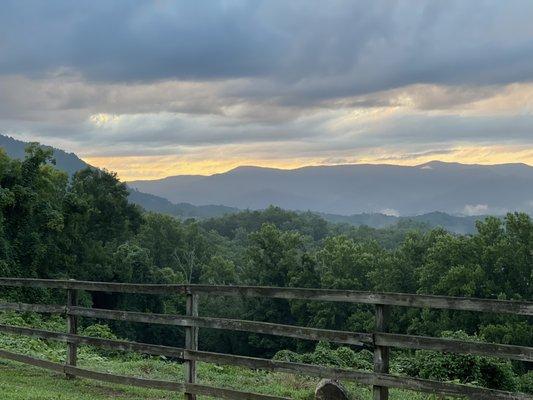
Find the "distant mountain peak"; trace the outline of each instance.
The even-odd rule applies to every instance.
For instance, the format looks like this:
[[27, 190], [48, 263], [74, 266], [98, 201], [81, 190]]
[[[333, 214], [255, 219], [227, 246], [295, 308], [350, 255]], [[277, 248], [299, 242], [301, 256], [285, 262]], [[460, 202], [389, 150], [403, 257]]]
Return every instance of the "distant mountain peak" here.
[[434, 160], [414, 166], [420, 168], [429, 167], [433, 168], [456, 167], [485, 167], [512, 166], [524, 168], [533, 168], [533, 166], [529, 165], [525, 163], [511, 163], [489, 164], [463, 163], [457, 162], [449, 162], [437, 160]]
[[226, 172], [214, 174], [214, 175], [218, 175], [236, 173], [259, 171], [283, 171], [283, 169], [270, 167], [257, 166], [249, 165], [241, 165], [243, 166], [238, 166], [229, 170]]
[[448, 162], [437, 160], [433, 160], [431, 161], [413, 166], [412, 168], [423, 170], [433, 170], [440, 171], [438, 170], [452, 169], [467, 168], [473, 165], [458, 163], [460, 162]]
[[[66, 172], [70, 175], [81, 169], [88, 167], [89, 165], [73, 153], [70, 153], [53, 147], [48, 145], [42, 145], [42, 146], [53, 150], [53, 155], [56, 161], [56, 166], [57, 168]], [[3, 148], [10, 157], [18, 159], [23, 159], [26, 155], [25, 150], [29, 143], [14, 138], [10, 136], [0, 134], [0, 147]]]

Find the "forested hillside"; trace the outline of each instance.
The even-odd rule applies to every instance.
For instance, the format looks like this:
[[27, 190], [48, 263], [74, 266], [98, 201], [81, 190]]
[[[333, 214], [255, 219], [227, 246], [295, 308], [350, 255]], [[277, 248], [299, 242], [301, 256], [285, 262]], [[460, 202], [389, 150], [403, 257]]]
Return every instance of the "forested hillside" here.
[[[51, 150], [32, 145], [24, 160], [15, 160], [0, 152], [0, 276], [79, 279], [118, 282], [241, 284], [423, 293], [507, 299], [533, 299], [533, 222], [528, 215], [521, 213], [508, 214], [503, 220], [491, 217], [477, 224], [477, 232], [470, 236], [455, 235], [441, 229], [430, 230], [413, 222], [385, 229], [330, 224], [315, 214], [290, 212], [272, 207], [264, 211], [249, 211], [201, 221], [191, 220], [181, 221], [170, 216], [147, 212], [128, 202], [128, 188], [111, 173], [94, 169], [80, 170], [71, 177], [50, 165]], [[368, 331], [373, 323], [373, 310], [366, 306], [257, 299], [244, 302], [237, 298], [219, 299], [203, 301], [200, 309], [205, 315], [236, 316], [265, 321], [353, 331]], [[473, 339], [532, 346], [533, 334], [526, 318], [485, 314], [404, 309], [395, 309], [392, 331], [432, 335], [471, 335]], [[273, 356], [282, 349], [312, 354], [315, 345], [304, 341], [268, 337], [252, 334], [201, 330], [200, 345], [203, 349], [242, 354]], [[178, 296], [135, 296], [93, 293], [83, 295], [81, 303], [98, 307], [170, 313], [183, 312], [183, 300]], [[116, 335], [142, 341], [173, 345], [182, 344], [183, 331], [169, 327], [114, 323], [110, 326]], [[426, 356], [427, 352], [417, 352], [408, 367], [398, 362], [404, 372], [418, 376], [432, 374], [425, 364], [438, 361], [447, 372], [441, 379], [472, 381], [466, 367], [448, 371], [444, 365], [450, 360]], [[477, 366], [488, 365], [499, 372], [493, 380], [484, 381], [487, 386], [514, 389], [528, 366], [487, 360]], [[0, 298], [23, 301], [54, 302], [54, 294], [46, 290], [2, 289]], [[296, 357], [295, 353], [280, 353], [277, 357]], [[466, 362], [461, 356], [454, 356], [457, 363]]]

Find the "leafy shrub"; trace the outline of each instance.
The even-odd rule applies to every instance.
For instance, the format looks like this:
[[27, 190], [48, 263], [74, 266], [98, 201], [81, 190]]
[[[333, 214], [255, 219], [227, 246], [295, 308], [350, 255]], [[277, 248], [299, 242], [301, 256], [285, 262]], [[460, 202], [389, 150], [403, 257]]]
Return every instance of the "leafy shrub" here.
[[22, 314], [10, 311], [0, 312], [0, 323], [8, 325], [19, 326], [28, 326], [28, 324]]
[[[56, 362], [64, 362], [66, 357], [67, 347], [65, 343], [57, 341], [37, 339], [21, 335], [0, 334], [0, 347], [12, 351], [19, 353], [47, 359]], [[45, 317], [35, 313], [18, 313], [9, 311], [7, 312], [0, 312], [0, 323], [14, 326], [33, 327], [46, 330], [60, 332], [66, 332], [66, 322], [64, 318], [60, 316], [55, 316]], [[81, 360], [96, 362], [101, 360], [105, 357], [115, 356], [119, 352], [93, 347], [95, 346], [79, 346], [78, 357]], [[107, 325], [99, 324], [89, 326], [82, 330], [80, 334], [93, 337], [108, 339], [118, 339]]]
[[[492, 357], [485, 357], [447, 353], [425, 350], [419, 350], [414, 353], [404, 352], [394, 357], [391, 363], [391, 369], [397, 372], [416, 377], [441, 381], [455, 381], [503, 390], [514, 391], [523, 386], [525, 391], [530, 390], [533, 379], [527, 374], [519, 380], [512, 368], [511, 362]], [[313, 352], [301, 354], [288, 350], [279, 351], [274, 357], [275, 360], [313, 364], [365, 370], [373, 370], [373, 353], [367, 350], [356, 351], [344, 346], [334, 348], [327, 342], [319, 342]], [[480, 341], [481, 339], [475, 336], [470, 336], [460, 330], [456, 332], [443, 332], [443, 337], [468, 341]]]
[[302, 356], [299, 354], [290, 350], [282, 350], [278, 352], [274, 355], [273, 359], [277, 361], [290, 362], [301, 362]]
[[94, 324], [86, 327], [82, 332], [82, 336], [88, 336], [98, 338], [116, 340], [117, 336], [111, 330], [108, 325], [100, 324]]
[[524, 393], [533, 394], [533, 371], [530, 371], [525, 374], [519, 377], [519, 390]]
[[[513, 370], [511, 362], [502, 360], [492, 357], [486, 357], [437, 352], [426, 350], [418, 350], [413, 357], [404, 357], [399, 364], [400, 372], [411, 376], [442, 381], [458, 381], [462, 383], [469, 383], [496, 389], [515, 391], [518, 387], [518, 379]], [[456, 332], [444, 332], [442, 336], [455, 339], [479, 341], [478, 337], [468, 335], [461, 331]]]
[[507, 344], [511, 344], [525, 346], [530, 346], [533, 341], [533, 331], [527, 321], [513, 322], [509, 321], [502, 324], [491, 324], [480, 327], [480, 335], [489, 342]]
[[66, 329], [66, 323], [65, 319], [58, 315], [47, 316], [43, 316], [39, 314], [30, 312], [20, 313], [13, 311], [7, 311], [3, 312], [0, 312], [0, 323], [8, 325], [26, 327], [36, 327], [40, 329], [64, 332]]
[[[103, 339], [117, 340], [119, 339], [113, 332], [108, 325], [102, 324], [94, 324], [88, 326], [82, 330], [81, 335], [86, 336]], [[102, 357], [116, 357], [125, 356], [129, 358], [133, 357], [134, 353], [132, 352], [125, 352], [112, 350], [94, 346], [87, 346], [89, 353], [96, 354]], [[87, 356], [91, 356], [88, 353]]]
[[[56, 362], [63, 362], [66, 355], [66, 347], [63, 343], [52, 341], [46, 341], [25, 336], [5, 334], [0, 334], [0, 347], [6, 350], [28, 355], [43, 357]], [[10, 312], [0, 312], [0, 323], [14, 326], [33, 327], [37, 327], [41, 329], [55, 330], [59, 326], [64, 326], [59, 318], [56, 317], [44, 318], [40, 315], [35, 313], [24, 313], [22, 314], [9, 311]]]
[[292, 351], [286, 350], [279, 351], [273, 358], [274, 360], [305, 363], [346, 368], [371, 370], [373, 356], [371, 352], [366, 350], [356, 351], [344, 346], [332, 349], [328, 342], [319, 342], [316, 347], [314, 352], [310, 353], [299, 354]]

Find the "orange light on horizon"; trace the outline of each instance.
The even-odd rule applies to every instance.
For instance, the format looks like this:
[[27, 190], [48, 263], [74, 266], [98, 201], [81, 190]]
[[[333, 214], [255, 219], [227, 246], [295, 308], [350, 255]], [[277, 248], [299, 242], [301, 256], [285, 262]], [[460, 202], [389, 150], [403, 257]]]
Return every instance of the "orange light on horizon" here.
[[370, 154], [360, 154], [358, 158], [339, 157], [342, 162], [333, 162], [318, 158], [271, 159], [259, 158], [240, 158], [234, 157], [227, 159], [196, 159], [192, 157], [168, 156], [142, 156], [84, 157], [85, 161], [94, 166], [116, 172], [122, 180], [147, 180], [158, 179], [175, 175], [209, 175], [225, 172], [242, 165], [286, 169], [291, 169], [314, 165], [363, 164], [391, 164], [408, 166], [421, 164], [438, 159], [445, 162], [457, 162], [469, 164], [482, 164], [525, 163], [533, 166], [533, 148], [527, 148], [515, 146], [487, 146], [481, 147], [469, 146], [455, 148], [451, 152], [436, 155], [428, 154], [415, 155], [407, 157], [399, 153], [388, 154], [384, 151], [375, 151]]

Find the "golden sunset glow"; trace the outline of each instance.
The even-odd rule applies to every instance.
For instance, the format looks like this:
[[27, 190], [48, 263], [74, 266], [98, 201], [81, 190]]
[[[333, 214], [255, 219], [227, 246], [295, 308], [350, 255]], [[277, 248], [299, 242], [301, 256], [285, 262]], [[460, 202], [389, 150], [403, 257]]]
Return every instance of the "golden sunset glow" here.
[[145, 157], [88, 157], [83, 160], [94, 166], [116, 172], [121, 179], [126, 181], [133, 180], [157, 179], [175, 175], [210, 175], [218, 173], [222, 173], [237, 167], [247, 165], [287, 169], [297, 168], [306, 165], [306, 160], [279, 161], [265, 160], [241, 159], [231, 159], [227, 160], [207, 159], [202, 161], [196, 160], [188, 160], [172, 156], [149, 156]]
[[[298, 158], [289, 160], [232, 158], [228, 159], [211, 159], [199, 160], [192, 158], [181, 158], [177, 156], [145, 156], [141, 157], [85, 157], [85, 161], [92, 165], [112, 171], [117, 172], [120, 178], [127, 181], [157, 179], [177, 175], [209, 175], [225, 172], [242, 165], [288, 169], [292, 169], [312, 165], [332, 165], [336, 164], [317, 158]], [[363, 155], [358, 158], [345, 158], [339, 164], [355, 164], [359, 163], [407, 165], [419, 165], [436, 159], [447, 162], [458, 162], [470, 164], [491, 164], [514, 163], [520, 162], [533, 165], [533, 148], [526, 148], [519, 146], [488, 146], [482, 147], [466, 146], [453, 149], [448, 153], [436, 155], [415, 155], [407, 159], [401, 154], [391, 154], [386, 151], [375, 151], [370, 155]]]

